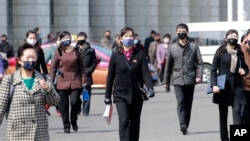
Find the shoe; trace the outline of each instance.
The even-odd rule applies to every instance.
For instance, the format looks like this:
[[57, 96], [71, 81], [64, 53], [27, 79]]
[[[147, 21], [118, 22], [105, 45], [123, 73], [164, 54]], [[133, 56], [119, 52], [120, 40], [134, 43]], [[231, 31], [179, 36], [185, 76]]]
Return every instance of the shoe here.
[[57, 117], [61, 117], [62, 116], [61, 111], [60, 113], [57, 109], [56, 111]]
[[64, 128], [64, 133], [70, 133], [70, 128]]
[[89, 116], [89, 114], [87, 113], [82, 114], [85, 116]]
[[72, 129], [76, 132], [78, 131], [78, 127], [79, 126], [75, 125], [71, 127], [73, 128]]
[[181, 129], [181, 131], [183, 134], [184, 135], [188, 134], [187, 133], [187, 127], [184, 125], [182, 125], [180, 131]]

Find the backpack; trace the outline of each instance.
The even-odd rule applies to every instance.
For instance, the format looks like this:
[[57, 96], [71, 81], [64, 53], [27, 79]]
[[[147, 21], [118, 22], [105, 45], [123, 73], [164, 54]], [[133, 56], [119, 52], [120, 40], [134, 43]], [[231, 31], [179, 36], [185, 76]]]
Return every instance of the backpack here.
[[[11, 103], [14, 95], [15, 90], [15, 86], [13, 84], [14, 74], [12, 74], [10, 75], [9, 88], [9, 98], [8, 107], [6, 113], [6, 119], [8, 119], [9, 112]], [[51, 115], [49, 111], [48, 112], [49, 106], [48, 104], [45, 104], [46, 113], [50, 116]], [[43, 75], [42, 73], [43, 78], [47, 81], [47, 79], [46, 75]]]

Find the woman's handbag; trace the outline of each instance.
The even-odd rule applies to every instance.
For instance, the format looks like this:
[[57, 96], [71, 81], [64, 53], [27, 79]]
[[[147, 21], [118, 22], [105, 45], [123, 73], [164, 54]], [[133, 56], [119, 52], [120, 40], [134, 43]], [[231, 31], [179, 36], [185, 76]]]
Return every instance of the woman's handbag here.
[[147, 86], [141, 87], [139, 82], [137, 78], [134, 74], [130, 66], [126, 60], [124, 60], [130, 71], [133, 77], [136, 79], [137, 83], [138, 86], [141, 92], [141, 94], [143, 101], [145, 101], [149, 100], [149, 94], [150, 96], [148, 89], [145, 87]]

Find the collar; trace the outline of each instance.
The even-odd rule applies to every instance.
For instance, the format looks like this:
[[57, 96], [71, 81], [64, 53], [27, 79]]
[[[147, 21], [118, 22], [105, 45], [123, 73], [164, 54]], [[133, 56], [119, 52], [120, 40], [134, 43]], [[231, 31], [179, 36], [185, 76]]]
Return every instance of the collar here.
[[124, 55], [131, 54], [133, 53], [134, 47], [133, 47], [128, 51], [123, 51], [123, 53]]

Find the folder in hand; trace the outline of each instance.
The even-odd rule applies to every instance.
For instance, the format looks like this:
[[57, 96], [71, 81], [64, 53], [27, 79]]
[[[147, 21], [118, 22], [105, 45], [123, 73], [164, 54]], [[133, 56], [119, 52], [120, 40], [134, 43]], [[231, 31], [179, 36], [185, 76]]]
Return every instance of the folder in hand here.
[[107, 106], [106, 104], [106, 108], [103, 115], [104, 118], [107, 122], [109, 125], [111, 123], [112, 113], [113, 112], [113, 108], [111, 104], [108, 104]]
[[[221, 75], [217, 76], [217, 86], [218, 86], [220, 90], [225, 90], [226, 76], [226, 74]], [[209, 82], [208, 87], [207, 94], [209, 94], [213, 93], [213, 88], [212, 90], [211, 82]]]

